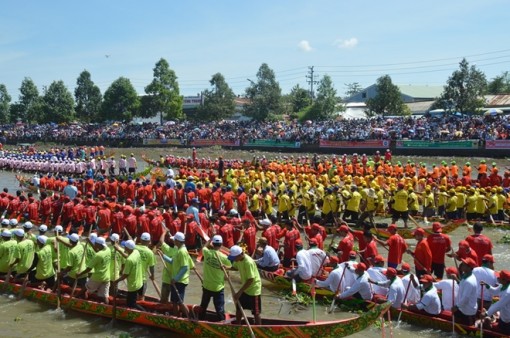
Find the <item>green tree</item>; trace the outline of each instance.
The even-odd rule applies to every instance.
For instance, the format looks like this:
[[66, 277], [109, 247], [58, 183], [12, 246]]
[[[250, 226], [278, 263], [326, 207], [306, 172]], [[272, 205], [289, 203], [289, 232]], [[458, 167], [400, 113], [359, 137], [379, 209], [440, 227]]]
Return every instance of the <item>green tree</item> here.
[[141, 109], [144, 113], [145, 117], [155, 116], [159, 112], [167, 119], [179, 119], [183, 117], [183, 98], [180, 94], [179, 87], [176, 74], [169, 66], [168, 62], [165, 59], [161, 58], [156, 64], [153, 70], [153, 79], [151, 83], [145, 87], [145, 93], [150, 97], [144, 100], [144, 108]]
[[377, 93], [375, 97], [367, 100], [366, 104], [368, 112], [367, 115], [379, 114], [380, 115], [407, 115], [409, 111], [405, 109], [405, 105], [403, 102], [401, 93], [398, 87], [392, 83], [391, 77], [389, 75], [385, 75], [377, 79], [376, 86]]
[[317, 90], [317, 94], [316, 98], [307, 114], [303, 118], [308, 120], [324, 120], [331, 119], [335, 113], [341, 110], [341, 108], [337, 107], [338, 100], [336, 97], [336, 90], [333, 85], [330, 75], [325, 75], [320, 81]]
[[11, 97], [8, 93], [6, 86], [4, 84], [0, 84], [0, 123], [6, 123], [8, 120], [10, 107]]
[[94, 121], [99, 114], [101, 108], [102, 96], [100, 89], [94, 83], [91, 79], [91, 74], [85, 69], [79, 76], [77, 80], [77, 86], [74, 91], [76, 103], [76, 115], [79, 120], [87, 122]]
[[357, 82], [352, 82], [354, 83], [349, 83], [344, 85], [348, 88], [347, 89], [345, 93], [346, 97], [350, 97], [361, 92], [363, 89], [363, 87]]
[[290, 97], [290, 102], [292, 109], [292, 113], [297, 113], [301, 111], [307, 107], [311, 105], [312, 101], [311, 100], [309, 91], [305, 89], [300, 87], [299, 84], [293, 87], [289, 95]]
[[63, 81], [53, 81], [48, 88], [44, 92], [42, 101], [44, 114], [38, 117], [37, 122], [42, 123], [53, 122], [58, 123], [69, 122], [73, 120], [75, 115], [74, 108], [74, 98], [65, 85]]
[[501, 74], [502, 75], [496, 76], [491, 82], [490, 80], [487, 86], [487, 94], [495, 95], [500, 94], [510, 94], [510, 74], [507, 70]]
[[44, 114], [42, 102], [37, 87], [31, 78], [25, 77], [21, 84], [20, 91], [20, 95], [17, 108], [11, 111], [16, 115], [11, 115], [11, 119], [14, 123], [18, 118], [26, 123], [30, 123], [36, 120], [36, 118]]
[[220, 73], [216, 73], [211, 77], [210, 83], [213, 88], [204, 91], [203, 95], [204, 97], [204, 104], [198, 108], [198, 112], [197, 117], [206, 120], [218, 120], [230, 117], [235, 113], [235, 95], [233, 91], [226, 82], [224, 76]]
[[109, 88], [105, 92], [102, 107], [99, 119], [103, 121], [131, 121], [134, 116], [136, 116], [140, 108], [140, 100], [136, 91], [128, 78], [120, 77], [111, 84]]
[[246, 97], [250, 99], [252, 103], [245, 107], [245, 111], [246, 115], [251, 117], [256, 120], [264, 120], [271, 116], [273, 116], [281, 114], [281, 89], [278, 82], [275, 79], [274, 71], [265, 63], [263, 63], [257, 73], [257, 81], [255, 82], [250, 80], [251, 84], [246, 90]]
[[454, 111], [466, 114], [467, 113], [479, 113], [485, 104], [484, 95], [487, 85], [485, 74], [477, 69], [474, 65], [470, 66], [466, 59], [463, 59], [459, 64], [459, 69], [453, 72], [449, 78], [442, 94], [436, 101], [436, 107], [442, 108], [448, 111]]

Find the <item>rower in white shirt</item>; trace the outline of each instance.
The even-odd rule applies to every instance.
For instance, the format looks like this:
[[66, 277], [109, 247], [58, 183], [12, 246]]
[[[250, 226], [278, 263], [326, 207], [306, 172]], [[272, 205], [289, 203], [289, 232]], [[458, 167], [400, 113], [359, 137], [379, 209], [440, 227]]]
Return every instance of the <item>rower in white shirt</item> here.
[[[368, 268], [367, 272], [371, 280], [375, 282], [386, 282], [387, 280], [385, 273], [386, 269], [384, 268], [385, 260], [381, 255], [374, 256], [374, 266]], [[379, 284], [374, 283], [373, 289], [373, 293], [377, 295], [383, 296], [387, 295], [389, 290], [388, 287], [384, 286], [384, 283], [379, 285]]]
[[441, 313], [441, 303], [436, 289], [433, 284], [433, 278], [430, 274], [426, 274], [421, 277], [419, 281], [423, 285], [424, 293], [422, 297], [419, 302], [413, 305], [408, 305], [402, 304], [402, 309], [408, 309], [411, 311], [420, 311], [425, 314], [432, 315], [437, 315]]
[[[499, 318], [496, 326], [491, 328], [494, 328], [506, 336], [510, 336], [510, 287], [509, 289], [510, 281], [510, 271], [506, 270], [499, 271], [499, 280], [501, 284], [499, 295], [499, 300], [491, 305], [488, 310], [482, 309], [482, 316], [492, 316], [499, 312]], [[489, 317], [484, 320], [490, 322]]]
[[[453, 303], [453, 299], [457, 299], [456, 298], [458, 294], [458, 288], [459, 290], [457, 279], [458, 281], [458, 270], [454, 267], [447, 267], [445, 271], [446, 271], [446, 278], [439, 281], [434, 282], [435, 289], [441, 290], [441, 298], [442, 306], [443, 310], [451, 311]], [[453, 295], [452, 292], [452, 287], [453, 289]]]
[[[493, 285], [497, 283], [497, 280], [493, 264], [494, 264], [494, 260], [493, 255], [487, 254], [482, 257], [482, 265], [473, 269], [473, 274], [476, 278], [477, 282], [477, 290], [478, 306], [481, 307], [481, 284], [482, 282], [489, 285]], [[492, 303], [493, 293], [489, 291], [483, 293], [483, 304], [486, 309], [490, 307]]]
[[397, 276], [397, 272], [394, 268], [390, 267], [383, 272], [386, 277], [386, 281], [376, 281], [369, 278], [369, 282], [375, 284], [375, 286], [383, 286], [389, 290], [385, 298], [392, 303], [392, 307], [396, 309], [400, 309], [404, 299], [405, 293], [404, 286], [401, 279]]
[[455, 316], [456, 322], [467, 325], [473, 325], [475, 322], [475, 318], [478, 308], [476, 292], [477, 292], [477, 282], [476, 278], [473, 274], [473, 269], [477, 267], [477, 263], [471, 258], [466, 258], [461, 260], [462, 262], [459, 267], [461, 275], [461, 278], [459, 284], [459, 292], [452, 310]]
[[[367, 266], [363, 263], [359, 263], [355, 265], [355, 271], [357, 277], [354, 283], [343, 292], [336, 298], [343, 299], [349, 298], [351, 297], [359, 299], [367, 300], [371, 300], [373, 296], [372, 288], [368, 280], [369, 278], [367, 271], [366, 273]], [[345, 264], [345, 268], [349, 269], [348, 264]]]

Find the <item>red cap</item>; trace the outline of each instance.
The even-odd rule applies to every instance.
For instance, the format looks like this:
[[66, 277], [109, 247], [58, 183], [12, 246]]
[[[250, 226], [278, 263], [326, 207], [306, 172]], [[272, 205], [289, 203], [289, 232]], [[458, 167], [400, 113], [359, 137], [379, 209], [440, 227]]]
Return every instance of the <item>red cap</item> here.
[[458, 271], [456, 267], [447, 267], [446, 269], [446, 273], [449, 274], [458, 275]]
[[413, 231], [413, 235], [419, 234], [424, 235], [425, 235], [425, 232], [423, 228], [418, 228]]
[[336, 256], [330, 256], [329, 259], [330, 263], [333, 263], [338, 264], [339, 262], [339, 258]]
[[344, 225], [341, 225], [337, 230], [337, 232], [348, 232], [349, 230], [348, 226]]
[[494, 259], [492, 255], [488, 254], [485, 254], [482, 259], [482, 261], [486, 261], [489, 262], [494, 263]]
[[366, 271], [367, 269], [366, 265], [363, 263], [359, 263], [354, 266], [356, 270], [359, 270]]
[[193, 220], [194, 218], [195, 217], [191, 214], [188, 214], [187, 217], [188, 220]]
[[222, 216], [218, 219], [224, 222], [228, 222], [228, 220], [226, 216]]
[[295, 242], [295, 246], [299, 246], [297, 245], [302, 246], [303, 246], [302, 240], [301, 239], [297, 239]]
[[311, 238], [310, 240], [309, 238], [309, 244], [312, 245], [318, 245], [318, 243], [316, 239], [315, 238]]
[[397, 185], [398, 189], [403, 189], [404, 188], [404, 184], [402, 183], [398, 183], [398, 187]]
[[356, 252], [351, 250], [349, 253], [349, 257], [356, 257], [357, 253], [356, 255]]
[[410, 271], [411, 268], [409, 263], [402, 263], [401, 268], [402, 271], [406, 271], [406, 272]]
[[393, 277], [397, 276], [397, 272], [394, 268], [390, 267], [383, 273], [388, 277]]
[[470, 247], [469, 243], [465, 240], [461, 240], [459, 243], [459, 247], [467, 248]]
[[502, 279], [507, 280], [505, 281], [510, 281], [510, 271], [506, 270], [501, 270], [499, 273], [499, 278]]
[[432, 283], [433, 281], [433, 277], [431, 275], [427, 274], [424, 275], [423, 274], [419, 281], [422, 283]]
[[377, 263], [384, 262], [385, 260], [383, 256], [379, 255], [378, 255], [374, 257], [374, 262]]
[[312, 229], [316, 230], [320, 230], [320, 225], [317, 223], [313, 223], [311, 227]]
[[438, 232], [438, 233], [442, 232], [442, 227], [440, 223], [438, 222], [434, 222], [432, 226], [434, 232]]
[[476, 268], [478, 265], [477, 264], [472, 258], [468, 257], [468, 258], [461, 259], [462, 262], [471, 268]]
[[390, 224], [387, 229], [389, 231], [397, 231], [397, 226], [394, 224]]

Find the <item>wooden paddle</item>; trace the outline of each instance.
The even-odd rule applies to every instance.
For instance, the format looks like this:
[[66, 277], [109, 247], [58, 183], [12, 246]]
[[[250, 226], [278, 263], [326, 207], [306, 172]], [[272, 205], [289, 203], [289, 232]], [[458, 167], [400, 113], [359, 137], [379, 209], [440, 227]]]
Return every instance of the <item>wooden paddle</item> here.
[[18, 295], [18, 300], [21, 300], [23, 297], [24, 292], [28, 283], [28, 279], [30, 271], [31, 270], [27, 271], [23, 281], [22, 286]]
[[[406, 302], [409, 290], [412, 283], [411, 279], [410, 279], [407, 287], [406, 290], [402, 303], [403, 305]], [[400, 321], [403, 310], [401, 304], [400, 310], [399, 308], [399, 313], [397, 321], [397, 329], [400, 325]]]
[[[225, 268], [221, 262], [221, 261], [217, 252], [215, 252], [216, 258], [226, 278], [231, 289], [232, 296], [233, 296], [237, 293], [236, 292], [233, 285], [231, 280]], [[239, 308], [246, 323], [249, 329], [251, 338], [255, 338], [256, 337], [250, 323], [242, 306], [239, 300], [237, 300], [236, 304], [238, 308]]]
[[60, 274], [61, 270], [60, 257], [60, 245], [58, 242], [59, 232], [56, 232], [55, 244], [56, 244], [57, 265], [57, 278], [56, 282], [57, 284], [56, 288], [57, 298], [57, 310], [61, 310], [61, 278]]
[[[112, 326], [114, 322], [115, 323], [117, 315], [117, 297], [118, 287], [118, 283], [113, 283], [113, 298], [112, 317]], [[114, 248], [113, 253], [113, 266], [114, 276], [116, 276], [117, 260], [117, 252]], [[84, 255], [85, 257], [85, 253], [84, 251]], [[115, 242], [114, 245], [116, 244]]]
[[416, 227], [420, 228], [421, 227], [420, 225], [412, 215], [408, 215], [409, 219], [411, 219], [411, 220], [416, 226]]
[[10, 280], [10, 278], [12, 271], [13, 267], [11, 266], [9, 266], [8, 270], [3, 283], [2, 287], [2, 291], [5, 291]]
[[316, 283], [316, 279], [319, 274], [321, 271], [325, 261], [327, 257], [327, 255], [326, 254], [322, 261], [320, 266], [315, 275], [312, 276], [312, 282], [311, 293], [313, 302], [312, 305], [313, 305], [312, 310], [313, 321], [315, 324], [317, 315], [316, 312], [316, 293], [315, 289]]

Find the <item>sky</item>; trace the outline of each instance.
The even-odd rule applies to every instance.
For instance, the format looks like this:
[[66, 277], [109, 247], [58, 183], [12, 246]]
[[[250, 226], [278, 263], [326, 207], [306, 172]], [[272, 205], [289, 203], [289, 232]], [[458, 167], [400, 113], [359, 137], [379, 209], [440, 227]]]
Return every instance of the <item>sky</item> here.
[[119, 77], [129, 78], [140, 95], [153, 78], [153, 69], [158, 59], [165, 58], [177, 75], [181, 94], [189, 97], [210, 88], [210, 78], [220, 72], [237, 95], [242, 95], [252, 80], [256, 82], [258, 69], [265, 62], [273, 70], [284, 95], [296, 84], [309, 89], [306, 77], [313, 66], [316, 81], [328, 74], [331, 78], [339, 96], [344, 96], [348, 84], [356, 82], [367, 88], [383, 75], [390, 75], [394, 84], [442, 86], [464, 57], [487, 75], [488, 81], [510, 69], [510, 40], [508, 20], [510, 0], [391, 1], [291, 0], [268, 1], [193, 0], [179, 1], [149, 0], [145, 1], [117, 0], [61, 1], [5, 0], [0, 15], [0, 83], [5, 85], [14, 103], [18, 100], [20, 84], [25, 77], [31, 78], [41, 91], [55, 81], [62, 80], [73, 94], [79, 74], [84, 70], [90, 71], [93, 82], [104, 92]]

